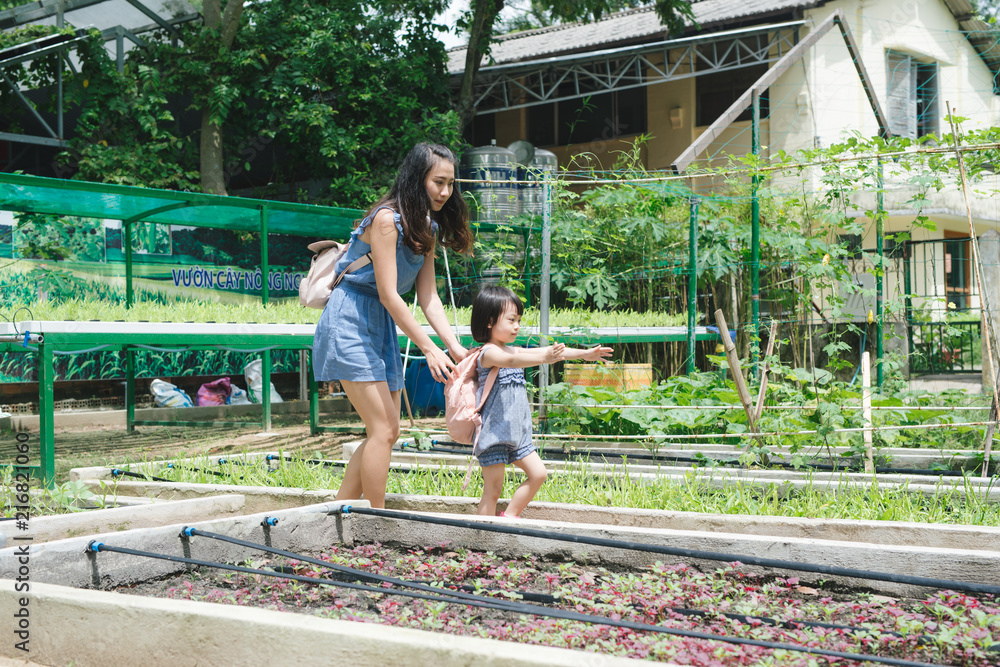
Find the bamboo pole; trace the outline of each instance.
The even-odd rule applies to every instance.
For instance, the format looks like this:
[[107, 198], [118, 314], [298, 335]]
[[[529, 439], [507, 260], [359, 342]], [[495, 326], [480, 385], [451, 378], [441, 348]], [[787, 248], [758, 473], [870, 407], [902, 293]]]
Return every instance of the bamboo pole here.
[[874, 474], [875, 470], [873, 452], [872, 420], [871, 391], [871, 372], [870, 353], [867, 351], [863, 351], [861, 360], [862, 372], [862, 405], [864, 422], [867, 427], [863, 433], [866, 454], [865, 463], [865, 472]]
[[[993, 353], [990, 326], [989, 310], [987, 306], [987, 294], [983, 287], [978, 241], [972, 217], [968, 186], [962, 151], [959, 150], [958, 137], [954, 119], [955, 110], [950, 106], [950, 102], [946, 101], [949, 122], [952, 130], [952, 137], [960, 173], [973, 253], [973, 265], [980, 297], [980, 307], [985, 328], [983, 332], [986, 345], [986, 356], [989, 361], [991, 369], [993, 400], [993, 408], [990, 415], [992, 421], [997, 419], [997, 408], [1000, 404], [1000, 399], [998, 395], [996, 369], [992, 368]], [[988, 429], [983, 442], [984, 460], [981, 478], [987, 478], [992, 447], [993, 429]]]
[[750, 430], [756, 433], [756, 424], [750, 395], [744, 380], [735, 346], [729, 334], [729, 329], [722, 311], [719, 309], [715, 311], [715, 318], [723, 343], [726, 355], [737, 389], [738, 395], [748, 419]]
[[778, 322], [773, 320], [769, 332], [769, 339], [764, 359], [765, 361], [761, 375], [761, 381], [755, 408], [754, 413], [754, 424], [760, 420], [762, 413], [764, 400], [768, 383], [769, 365], [768, 359], [772, 355], [777, 332]]

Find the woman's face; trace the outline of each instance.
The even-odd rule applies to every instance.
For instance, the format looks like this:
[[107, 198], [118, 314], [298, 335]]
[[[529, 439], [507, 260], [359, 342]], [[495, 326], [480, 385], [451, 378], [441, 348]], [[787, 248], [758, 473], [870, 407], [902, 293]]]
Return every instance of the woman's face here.
[[431, 204], [431, 211], [440, 211], [452, 194], [454, 186], [455, 176], [454, 165], [448, 160], [439, 158], [429, 171], [425, 180], [425, 185]]

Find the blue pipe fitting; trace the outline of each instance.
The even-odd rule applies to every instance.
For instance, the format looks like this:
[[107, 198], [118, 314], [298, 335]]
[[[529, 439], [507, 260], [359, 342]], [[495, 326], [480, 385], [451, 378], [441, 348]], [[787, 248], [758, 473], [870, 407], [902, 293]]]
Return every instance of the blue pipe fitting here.
[[277, 455], [273, 455], [269, 454], [265, 456], [265, 461], [269, 462], [273, 460], [275, 460], [279, 458]]
[[265, 517], [260, 524], [264, 527], [270, 527], [274, 526], [278, 524], [278, 519], [274, 517]]
[[439, 441], [436, 439], [431, 439], [431, 445], [435, 445], [439, 444]]
[[111, 468], [111, 475], [114, 477], [121, 476], [123, 471], [122, 470], [117, 468], [113, 468], [112, 470]]
[[349, 514], [352, 507], [353, 506], [347, 505], [341, 507], [341, 510], [343, 514]]
[[167, 462], [166, 467], [171, 469], [174, 468], [174, 464], [172, 463], [168, 463]]
[[100, 552], [100, 548], [105, 545], [103, 543], [95, 540], [90, 542], [87, 547], [87, 551]]
[[219, 460], [218, 458], [217, 464], [221, 466], [221, 465], [225, 465], [227, 462], [228, 461], [224, 458], [220, 458]]
[[181, 536], [189, 538], [194, 536], [195, 529], [191, 527], [184, 527], [181, 532]]
[[24, 336], [22, 342], [22, 347], [27, 348], [30, 340], [30, 331], [25, 331]]

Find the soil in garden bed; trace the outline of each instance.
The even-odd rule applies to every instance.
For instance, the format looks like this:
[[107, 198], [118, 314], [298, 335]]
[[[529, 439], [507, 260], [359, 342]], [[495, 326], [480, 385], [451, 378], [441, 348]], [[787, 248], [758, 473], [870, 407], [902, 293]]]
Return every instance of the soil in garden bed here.
[[[553, 562], [531, 555], [513, 559], [441, 545], [420, 550], [400, 550], [374, 544], [352, 548], [336, 547], [315, 557], [375, 574], [462, 588], [469, 592], [590, 615], [681, 630], [939, 664], [984, 667], [1000, 663], [1000, 602], [989, 596], [974, 597], [954, 592], [930, 592], [924, 599], [890, 598], [865, 591], [800, 584], [798, 579], [750, 574], [738, 562], [705, 572], [691, 566], [658, 564], [641, 570], [611, 569], [578, 562]], [[700, 666], [755, 665], [859, 664], [849, 660], [820, 658], [815, 655], [554, 618], [319, 585], [252, 574], [200, 569], [116, 590], [121, 593], [232, 604], [316, 615], [320, 617], [382, 624]], [[299, 561], [268, 557], [241, 564], [248, 567], [268, 569], [320, 579], [355, 580], [351, 576]]]

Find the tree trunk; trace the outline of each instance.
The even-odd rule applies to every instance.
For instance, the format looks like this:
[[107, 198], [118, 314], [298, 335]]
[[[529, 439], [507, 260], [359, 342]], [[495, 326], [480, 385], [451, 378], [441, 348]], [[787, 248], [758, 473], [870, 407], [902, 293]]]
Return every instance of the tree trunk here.
[[201, 177], [201, 183], [203, 191], [210, 194], [227, 195], [225, 176], [223, 166], [222, 127], [218, 124], [211, 121], [211, 114], [209, 108], [204, 108], [202, 112], [200, 151]]
[[[204, 192], [221, 195], [227, 195], [224, 167], [223, 128], [220, 123], [213, 121], [210, 106], [206, 100], [202, 111], [200, 153], [201, 186]], [[213, 30], [220, 29], [220, 44], [223, 49], [231, 48], [237, 32], [244, 7], [244, 0], [228, 0], [224, 14], [221, 9], [221, 0], [204, 0], [202, 13], [205, 28]]]
[[457, 110], [459, 114], [463, 131], [471, 122], [477, 110], [473, 98], [473, 84], [492, 35], [494, 23], [504, 6], [504, 0], [472, 0], [473, 8], [473, 16], [469, 31], [469, 40], [466, 55], [466, 60], [459, 94]]

